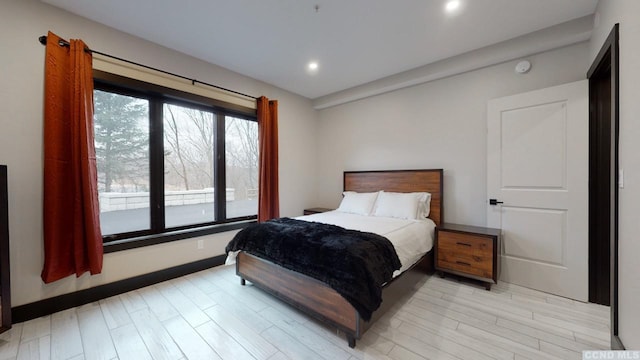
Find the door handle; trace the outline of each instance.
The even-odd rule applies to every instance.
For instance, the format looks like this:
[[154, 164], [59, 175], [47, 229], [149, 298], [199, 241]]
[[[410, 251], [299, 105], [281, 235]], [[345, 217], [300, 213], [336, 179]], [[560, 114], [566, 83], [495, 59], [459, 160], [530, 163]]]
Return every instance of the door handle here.
[[492, 205], [503, 204], [503, 202], [501, 201], [497, 201], [497, 199], [489, 199], [489, 204]]

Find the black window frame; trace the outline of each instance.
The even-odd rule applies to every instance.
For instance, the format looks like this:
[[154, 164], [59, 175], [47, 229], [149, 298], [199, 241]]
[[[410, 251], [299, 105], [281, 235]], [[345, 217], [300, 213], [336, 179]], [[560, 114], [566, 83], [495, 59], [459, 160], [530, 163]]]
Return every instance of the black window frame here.
[[226, 191], [215, 190], [214, 196], [215, 219], [209, 222], [167, 228], [165, 224], [164, 181], [164, 131], [163, 108], [164, 104], [176, 105], [210, 112], [214, 114], [216, 126], [214, 140], [214, 189], [226, 189], [226, 181], [225, 120], [227, 116], [257, 122], [257, 110], [206, 97], [97, 70], [94, 70], [94, 89], [107, 92], [143, 99], [149, 101], [149, 179], [150, 205], [149, 209], [150, 229], [102, 236], [106, 252], [112, 252], [227, 231], [239, 229], [257, 221], [257, 215], [226, 218]]

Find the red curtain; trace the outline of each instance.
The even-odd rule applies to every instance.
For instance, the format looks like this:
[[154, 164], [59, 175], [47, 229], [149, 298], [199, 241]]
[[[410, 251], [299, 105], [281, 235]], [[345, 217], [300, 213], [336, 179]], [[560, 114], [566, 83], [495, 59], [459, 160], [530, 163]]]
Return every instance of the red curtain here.
[[262, 96], [257, 101], [257, 113], [259, 128], [259, 144], [260, 148], [259, 159], [259, 193], [258, 222], [262, 222], [279, 217], [278, 161], [278, 102], [275, 100], [269, 101], [266, 97]]
[[46, 284], [74, 274], [79, 276], [88, 270], [91, 274], [98, 274], [102, 271], [103, 253], [102, 237], [99, 222], [99, 209], [97, 185], [97, 175], [93, 127], [93, 91], [92, 58], [90, 53], [85, 51], [86, 45], [80, 40], [71, 40], [68, 46], [61, 46], [59, 37], [49, 31], [47, 39], [45, 73], [44, 144], [44, 265], [41, 277]]

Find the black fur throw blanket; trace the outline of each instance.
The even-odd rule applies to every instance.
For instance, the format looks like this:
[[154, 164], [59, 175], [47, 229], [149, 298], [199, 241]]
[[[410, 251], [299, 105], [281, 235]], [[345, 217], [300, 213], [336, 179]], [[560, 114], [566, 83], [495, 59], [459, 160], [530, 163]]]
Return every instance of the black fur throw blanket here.
[[392, 279], [393, 272], [402, 267], [391, 241], [376, 234], [346, 229], [338, 226], [285, 218], [281, 218], [249, 226], [238, 233], [225, 248], [226, 252], [241, 250], [272, 262], [286, 268], [323, 281], [349, 301], [364, 320], [370, 320], [372, 314], [381, 304], [382, 285]]

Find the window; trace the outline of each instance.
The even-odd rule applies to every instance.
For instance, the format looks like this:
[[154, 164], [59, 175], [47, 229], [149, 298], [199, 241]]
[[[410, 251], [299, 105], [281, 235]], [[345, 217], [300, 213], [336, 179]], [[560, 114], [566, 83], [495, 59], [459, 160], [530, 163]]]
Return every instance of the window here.
[[97, 161], [99, 198], [101, 217], [101, 226], [103, 235], [109, 235], [150, 229], [149, 212], [150, 205], [149, 198], [149, 100], [98, 90], [94, 90], [95, 149]]
[[178, 105], [164, 104], [163, 109], [164, 131], [164, 179], [165, 222], [167, 227], [174, 227], [208, 222], [215, 216], [214, 199], [214, 138], [216, 126], [215, 114], [209, 111], [194, 109]]
[[225, 121], [226, 175], [226, 183], [228, 188], [226, 193], [227, 215], [231, 217], [239, 217], [257, 214], [258, 204], [257, 196], [258, 192], [258, 127], [257, 122], [226, 116]]
[[158, 92], [158, 87], [133, 81], [137, 86], [126, 86], [96, 79], [94, 92], [95, 142], [97, 162], [101, 228], [105, 242], [154, 235], [162, 235], [179, 230], [199, 229], [216, 224], [255, 219], [257, 214], [258, 162], [258, 129], [254, 110], [239, 111], [227, 108], [200, 96], [172, 91]]

